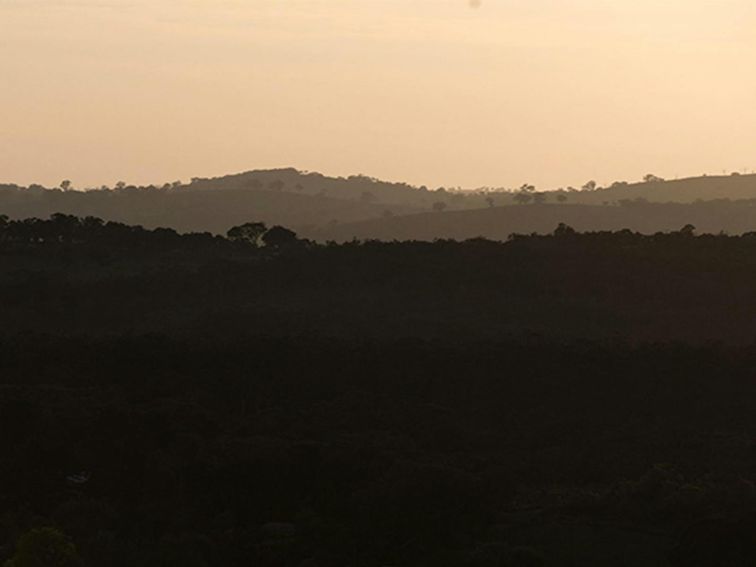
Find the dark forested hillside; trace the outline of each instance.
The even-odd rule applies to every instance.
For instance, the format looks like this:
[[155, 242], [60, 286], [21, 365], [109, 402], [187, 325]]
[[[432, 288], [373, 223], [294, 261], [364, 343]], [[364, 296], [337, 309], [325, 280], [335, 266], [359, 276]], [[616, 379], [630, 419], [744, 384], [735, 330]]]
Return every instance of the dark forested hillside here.
[[693, 227], [649, 236], [629, 231], [580, 233], [563, 224], [546, 236], [513, 236], [506, 241], [362, 242], [323, 245], [302, 239], [285, 227], [250, 222], [231, 228], [226, 237], [137, 227], [59, 214], [47, 220], [0, 218], [0, 435], [6, 455], [0, 461], [0, 557], [10, 567], [51, 565], [27, 559], [54, 557], [54, 566], [283, 567], [362, 565], [502, 567], [750, 567], [756, 563], [756, 416], [754, 409], [756, 236], [695, 235]]
[[507, 243], [482, 240], [396, 243], [354, 242], [341, 245], [315, 245], [278, 228], [263, 236], [252, 224], [230, 233], [233, 239], [205, 234], [180, 235], [167, 229], [149, 231], [101, 221], [56, 215], [51, 221], [8, 222], [0, 230], [0, 286], [4, 297], [13, 299], [2, 304], [3, 332], [55, 330], [67, 334], [137, 333], [154, 332], [187, 335], [295, 335], [484, 339], [491, 340], [526, 332], [562, 339], [623, 337], [632, 340], [724, 341], [741, 344], [756, 340], [756, 296], [751, 292], [756, 271], [756, 239], [753, 232], [740, 236], [695, 235], [691, 225], [675, 232], [644, 235], [630, 231], [578, 233], [563, 225], [549, 236], [512, 237]]

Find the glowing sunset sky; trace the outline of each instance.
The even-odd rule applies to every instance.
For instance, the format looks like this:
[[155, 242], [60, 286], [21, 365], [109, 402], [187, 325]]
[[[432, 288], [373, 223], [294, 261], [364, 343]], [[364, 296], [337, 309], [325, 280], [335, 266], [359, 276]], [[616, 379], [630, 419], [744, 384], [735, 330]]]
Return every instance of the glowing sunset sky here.
[[750, 0], [483, 0], [476, 9], [468, 0], [58, 0], [0, 0], [0, 182], [55, 184], [68, 177], [79, 187], [124, 181], [152, 183], [266, 167], [291, 166], [338, 175], [357, 173], [427, 185], [518, 186], [527, 181], [543, 188], [599, 180], [637, 179], [649, 172], [670, 177], [756, 167], [756, 3]]

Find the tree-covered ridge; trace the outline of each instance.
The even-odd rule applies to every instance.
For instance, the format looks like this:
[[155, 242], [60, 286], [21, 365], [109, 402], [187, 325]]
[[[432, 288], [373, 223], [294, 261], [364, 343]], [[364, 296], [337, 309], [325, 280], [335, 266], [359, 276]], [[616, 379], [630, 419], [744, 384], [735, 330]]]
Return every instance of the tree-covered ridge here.
[[[751, 286], [756, 273], [756, 237], [753, 232], [737, 236], [697, 234], [691, 225], [672, 232], [646, 235], [627, 230], [580, 233], [563, 224], [547, 235], [514, 235], [504, 242], [476, 239], [463, 241], [407, 242], [354, 241], [341, 244], [317, 244], [300, 238], [283, 226], [268, 229], [252, 221], [230, 229], [227, 237], [146, 229], [58, 215], [49, 220], [7, 221], [0, 233], [0, 292], [15, 299], [2, 305], [3, 333], [54, 328], [70, 333], [161, 333], [189, 335], [346, 336], [493, 339], [531, 333], [563, 339], [623, 337], [632, 340], [684, 340], [698, 343], [715, 340], [741, 344], [756, 341], [756, 322], [749, 314], [756, 306]], [[69, 316], [70, 305], [76, 305], [76, 316]]]
[[77, 246], [86, 245], [121, 248], [170, 249], [176, 246], [190, 248], [214, 247], [228, 250], [266, 247], [270, 249], [298, 245], [307, 245], [306, 241], [300, 240], [294, 232], [281, 226], [268, 227], [262, 222], [247, 223], [229, 229], [225, 237], [208, 233], [194, 233], [180, 234], [175, 229], [161, 227], [150, 230], [140, 226], [132, 226], [91, 216], [83, 218], [56, 212], [47, 219], [32, 218], [20, 220], [10, 220], [7, 215], [0, 215], [0, 247], [25, 246], [29, 247], [63, 245]]
[[[512, 232], [549, 232], [559, 220], [566, 220], [581, 230], [616, 230], [626, 227], [643, 232], [669, 230], [690, 221], [708, 231], [744, 232], [755, 228], [753, 201], [756, 197], [756, 175], [736, 175], [668, 180], [649, 174], [640, 183], [616, 182], [603, 187], [591, 180], [578, 187], [543, 189], [526, 182], [513, 188], [485, 187], [467, 190], [457, 187], [415, 187], [405, 183], [391, 183], [365, 176], [333, 177], [290, 169], [253, 171], [210, 179], [196, 178], [187, 183], [178, 181], [157, 186], [134, 186], [120, 181], [112, 187], [82, 188], [65, 179], [58, 187], [0, 185], [0, 210], [14, 218], [45, 217], [58, 212], [84, 217], [93, 216], [113, 221], [153, 228], [162, 226], [185, 232], [224, 233], [228, 227], [241, 224], [253, 218], [271, 225], [286, 225], [308, 238], [320, 240], [362, 238], [400, 239], [467, 238], [480, 235], [495, 239]], [[545, 210], [566, 207], [565, 218], [556, 220]], [[644, 209], [642, 215], [637, 214], [639, 205], [660, 205]], [[687, 221], [680, 222], [680, 216], [690, 216]]]

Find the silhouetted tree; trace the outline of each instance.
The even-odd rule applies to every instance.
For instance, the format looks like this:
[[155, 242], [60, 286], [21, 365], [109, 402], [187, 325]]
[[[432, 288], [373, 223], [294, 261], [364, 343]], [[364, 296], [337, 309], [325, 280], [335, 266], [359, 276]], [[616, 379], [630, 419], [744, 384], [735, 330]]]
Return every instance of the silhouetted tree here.
[[653, 174], [648, 174], [643, 177], [643, 181], [646, 183], [657, 183], [662, 182], [665, 180], [664, 179]]
[[555, 230], [553, 234], [557, 237], [563, 237], [577, 234], [575, 230], [571, 227], [563, 223], [559, 223], [558, 227]]
[[439, 201], [438, 202], [434, 202], [432, 206], [433, 211], [438, 212], [442, 212], [447, 208], [447, 204], [445, 202]]
[[485, 200], [489, 208], [493, 208], [495, 205], [494, 199], [490, 196], [489, 196], [485, 198]]
[[72, 183], [70, 180], [66, 179], [67, 180], [63, 180], [60, 184], [60, 188], [64, 191], [68, 191], [71, 187]]
[[262, 235], [262, 240], [266, 246], [269, 246], [279, 248], [290, 246], [299, 242], [299, 240], [295, 232], [286, 228], [279, 226], [274, 226]]
[[60, 213], [56, 213], [50, 216], [49, 224], [50, 230], [47, 239], [63, 242], [71, 242], [74, 240], [77, 230], [80, 226], [80, 222], [77, 217]]
[[597, 185], [596, 181], [592, 180], [590, 180], [582, 186], [582, 190], [587, 191], [595, 191], [597, 187]]
[[245, 243], [255, 247], [259, 246], [260, 238], [266, 233], [267, 229], [266, 224], [259, 222], [253, 222], [233, 227], [227, 231], [227, 238], [232, 241]]
[[559, 203], [563, 203], [567, 201], [568, 199], [567, 195], [564, 194], [564, 193], [561, 193], [557, 194], [556, 198]]

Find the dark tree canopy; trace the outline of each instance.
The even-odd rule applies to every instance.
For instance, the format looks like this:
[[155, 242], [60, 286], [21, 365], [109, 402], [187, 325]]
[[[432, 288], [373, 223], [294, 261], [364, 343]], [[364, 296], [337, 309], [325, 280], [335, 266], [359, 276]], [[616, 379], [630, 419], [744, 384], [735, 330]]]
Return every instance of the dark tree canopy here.
[[284, 227], [278, 226], [274, 226], [267, 231], [262, 237], [262, 239], [266, 246], [281, 248], [297, 244], [299, 241], [295, 232]]
[[228, 239], [237, 242], [243, 242], [251, 245], [255, 247], [259, 245], [261, 237], [265, 234], [268, 229], [264, 223], [258, 222], [252, 222], [231, 228], [227, 233]]

